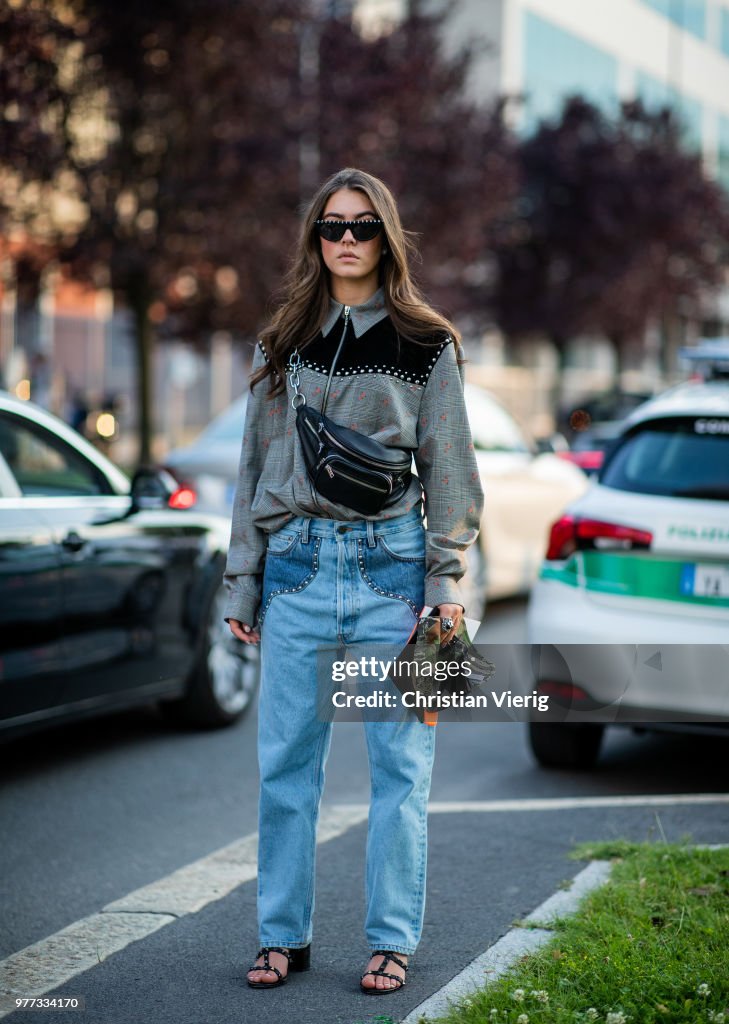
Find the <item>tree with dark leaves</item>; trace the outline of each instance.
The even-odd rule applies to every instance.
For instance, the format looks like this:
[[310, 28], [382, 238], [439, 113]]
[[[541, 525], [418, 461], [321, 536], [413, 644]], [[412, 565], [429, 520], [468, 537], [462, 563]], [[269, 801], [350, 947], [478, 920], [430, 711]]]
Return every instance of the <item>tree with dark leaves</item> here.
[[18, 194], [29, 181], [39, 185], [51, 182], [66, 168], [69, 154], [68, 123], [72, 93], [67, 86], [72, 64], [78, 53], [79, 36], [74, 26], [71, 5], [62, 19], [51, 9], [27, 0], [15, 0], [0, 6], [0, 215], [0, 232], [8, 229], [8, 217], [12, 214], [14, 226], [27, 220], [31, 225], [39, 207], [36, 196], [24, 198]]
[[264, 7], [250, 2], [167, 0], [151, 5], [141, 0], [86, 0], [94, 22], [86, 44], [87, 65], [108, 97], [108, 118], [115, 131], [103, 157], [82, 169], [89, 218], [71, 254], [77, 269], [95, 264], [108, 268], [111, 284], [134, 314], [139, 366], [141, 458], [149, 458], [150, 419], [150, 358], [154, 320], [175, 337], [197, 338], [219, 327], [235, 327], [242, 336], [257, 330], [273, 277], [280, 272], [289, 234], [285, 216], [297, 200], [296, 137], [284, 118], [287, 108], [295, 108], [296, 54], [289, 27], [299, 12], [294, 0], [276, 0]]
[[[384, 178], [399, 193], [407, 227], [419, 235], [424, 258], [423, 282], [430, 296], [452, 314], [479, 313], [488, 266], [486, 247], [489, 224], [511, 194], [515, 181], [510, 143], [499, 112], [482, 113], [463, 98], [470, 51], [444, 57], [439, 40], [442, 17], [413, 13], [378, 41], [362, 38], [337, 6], [314, 22], [306, 0], [273, 0], [264, 6], [249, 0], [158, 0], [59, 0], [46, 6], [59, 13], [55, 21], [30, 0], [16, 0], [8, 18], [17, 40], [49, 37], [39, 48], [72, 47], [50, 77], [42, 63], [29, 62], [27, 82], [12, 85], [32, 97], [46, 79], [63, 84], [65, 106], [45, 144], [34, 148], [34, 139], [45, 123], [43, 102], [22, 106], [15, 145], [23, 148], [22, 179], [33, 183], [64, 168], [67, 189], [83, 216], [56, 236], [59, 256], [79, 275], [110, 286], [133, 313], [139, 370], [141, 458], [151, 454], [150, 359], [154, 337], [206, 338], [213, 329], [228, 329], [248, 337], [263, 323], [269, 301], [295, 246], [297, 206], [320, 178], [343, 166], [357, 165]], [[317, 181], [306, 180], [306, 153], [316, 154]], [[303, 45], [309, 45], [314, 75], [308, 73]]]
[[474, 52], [469, 46], [447, 57], [442, 46], [446, 13], [429, 13], [412, 4], [410, 14], [389, 33], [376, 39], [362, 38], [348, 20], [330, 20], [323, 32], [318, 104], [321, 171], [325, 174], [347, 165], [359, 166], [385, 179], [397, 195], [405, 227], [416, 233], [423, 258], [421, 281], [431, 300], [445, 308], [450, 315], [473, 316], [477, 321], [485, 316], [484, 289], [490, 269], [488, 246], [492, 224], [514, 197], [517, 181], [513, 140], [503, 120], [501, 104], [485, 109], [468, 100], [465, 85]]
[[[32, 354], [37, 332], [37, 307], [42, 273], [54, 258], [68, 220], [68, 203], [76, 224], [85, 216], [75, 196], [68, 194], [72, 162], [70, 132], [73, 93], [68, 84], [80, 44], [71, 2], [60, 13], [28, 0], [15, 0], [0, 6], [0, 256], [11, 269], [16, 299], [15, 332]], [[65, 216], [59, 217], [58, 206], [66, 202]]]
[[[37, 254], [39, 237], [50, 247], [41, 251], [67, 262], [75, 275], [108, 285], [133, 313], [138, 364], [141, 460], [149, 461], [151, 432], [150, 371], [153, 329], [192, 339], [219, 327], [233, 327], [244, 336], [258, 328], [273, 281], [280, 275], [291, 242], [290, 216], [298, 201], [297, 126], [298, 52], [293, 28], [302, 15], [298, 0], [275, 0], [263, 7], [252, 2], [165, 0], [152, 4], [138, 0], [77, 0], [44, 6], [28, 0], [18, 0], [0, 17], [1, 82], [6, 122], [0, 135], [0, 203], [4, 201], [3, 231], [26, 224], [29, 253]], [[64, 190], [76, 216], [54, 224], [52, 210]], [[42, 271], [26, 252], [18, 269]]]
[[683, 310], [697, 309], [703, 294], [722, 283], [729, 235], [729, 210], [723, 190], [704, 174], [699, 157], [682, 149], [679, 127], [668, 110], [650, 114], [640, 103], [624, 104], [619, 118], [612, 119], [581, 98], [568, 100], [558, 122], [544, 122], [519, 148], [521, 184], [517, 201], [498, 227], [494, 249], [499, 271], [493, 298], [496, 319], [510, 337], [536, 330], [549, 336], [563, 356], [567, 340], [582, 332], [600, 332], [613, 341], [619, 363], [629, 347], [640, 346], [650, 321]]

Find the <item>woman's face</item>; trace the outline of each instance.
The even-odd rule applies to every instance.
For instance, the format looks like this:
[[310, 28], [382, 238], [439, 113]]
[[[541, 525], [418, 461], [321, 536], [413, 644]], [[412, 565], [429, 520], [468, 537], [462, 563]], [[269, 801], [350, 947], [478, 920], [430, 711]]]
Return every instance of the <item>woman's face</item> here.
[[[378, 286], [378, 270], [383, 248], [384, 237], [381, 230], [374, 239], [362, 242], [355, 239], [348, 228], [341, 239], [335, 242], [320, 238], [323, 260], [331, 275], [332, 291], [336, 293], [338, 282], [369, 289], [374, 293]], [[321, 219], [328, 220], [356, 221], [377, 219], [377, 215], [365, 194], [357, 190], [341, 189], [332, 194], [327, 201]]]

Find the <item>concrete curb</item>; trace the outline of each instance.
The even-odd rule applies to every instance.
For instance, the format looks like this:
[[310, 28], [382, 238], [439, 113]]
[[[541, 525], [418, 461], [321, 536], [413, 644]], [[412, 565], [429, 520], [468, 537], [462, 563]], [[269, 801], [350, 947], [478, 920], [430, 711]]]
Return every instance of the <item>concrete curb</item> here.
[[416, 1007], [402, 1020], [401, 1024], [417, 1024], [423, 1018], [436, 1018], [448, 1012], [451, 1004], [483, 988], [484, 984], [499, 979], [523, 956], [536, 951], [552, 939], [553, 932], [550, 928], [557, 920], [574, 913], [585, 896], [608, 880], [612, 866], [610, 862], [595, 860], [576, 875], [568, 889], [556, 892], [531, 912], [524, 920], [523, 924], [537, 927], [515, 927], [460, 972], [444, 986]]

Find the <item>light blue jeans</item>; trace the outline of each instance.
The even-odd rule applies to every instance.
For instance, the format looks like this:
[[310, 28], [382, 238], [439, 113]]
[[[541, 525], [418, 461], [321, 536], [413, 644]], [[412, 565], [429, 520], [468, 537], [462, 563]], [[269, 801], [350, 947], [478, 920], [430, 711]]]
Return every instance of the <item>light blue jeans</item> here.
[[[320, 645], [332, 648], [375, 641], [402, 647], [410, 634], [423, 605], [425, 564], [424, 533], [420, 512], [414, 511], [381, 523], [297, 518], [269, 537], [259, 621], [261, 632], [261, 685], [258, 726], [260, 784], [258, 874], [258, 915], [260, 944], [305, 947], [312, 939], [317, 822], [333, 723], [317, 713], [317, 671], [321, 671]], [[421, 722], [411, 713], [402, 721], [364, 721], [371, 780], [371, 795], [366, 852], [366, 938], [371, 950], [382, 948], [412, 954], [420, 939], [425, 901], [427, 841], [427, 810], [435, 743], [435, 728]]]

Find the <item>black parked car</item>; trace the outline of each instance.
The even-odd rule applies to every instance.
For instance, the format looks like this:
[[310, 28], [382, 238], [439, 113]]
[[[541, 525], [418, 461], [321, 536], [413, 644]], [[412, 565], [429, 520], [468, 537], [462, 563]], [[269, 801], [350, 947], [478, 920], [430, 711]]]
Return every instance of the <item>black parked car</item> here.
[[235, 722], [248, 708], [258, 682], [258, 650], [234, 639], [222, 618], [224, 595], [222, 576], [231, 523], [224, 517], [185, 509], [185, 495], [166, 472], [141, 468], [131, 480], [69, 426], [39, 407], [0, 391], [0, 737], [20, 734], [51, 723], [133, 705], [157, 702], [172, 717], [208, 728]]

